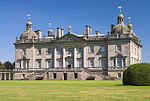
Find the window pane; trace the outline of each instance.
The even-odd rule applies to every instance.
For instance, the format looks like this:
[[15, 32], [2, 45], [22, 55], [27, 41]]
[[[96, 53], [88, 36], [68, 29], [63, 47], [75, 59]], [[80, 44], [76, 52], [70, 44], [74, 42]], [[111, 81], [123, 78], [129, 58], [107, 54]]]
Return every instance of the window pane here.
[[47, 48], [46, 54], [49, 55], [52, 53], [52, 49], [51, 48]]
[[89, 67], [94, 67], [94, 59], [89, 59]]

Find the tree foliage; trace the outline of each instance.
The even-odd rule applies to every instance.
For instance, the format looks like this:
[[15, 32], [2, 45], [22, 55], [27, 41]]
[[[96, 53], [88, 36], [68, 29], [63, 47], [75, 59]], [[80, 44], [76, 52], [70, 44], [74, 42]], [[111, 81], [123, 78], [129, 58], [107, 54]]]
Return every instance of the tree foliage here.
[[11, 61], [6, 61], [4, 64], [6, 69], [14, 69], [14, 63], [9, 62]]
[[123, 76], [123, 85], [128, 85], [143, 86], [150, 86], [150, 63], [137, 63], [139, 64], [134, 64], [128, 67], [128, 69], [124, 71]]
[[1, 61], [0, 63], [0, 69], [4, 69], [5, 67], [5, 66]]

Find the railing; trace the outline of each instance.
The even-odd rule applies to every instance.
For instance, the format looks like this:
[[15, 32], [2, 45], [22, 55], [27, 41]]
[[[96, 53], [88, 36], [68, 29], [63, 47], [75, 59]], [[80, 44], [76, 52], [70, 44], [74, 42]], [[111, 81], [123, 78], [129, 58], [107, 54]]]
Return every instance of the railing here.
[[47, 38], [43, 38], [39, 39], [26, 39], [16, 40], [16, 43], [30, 43], [43, 42], [50, 42], [54, 40], [55, 39]]
[[104, 71], [113, 70], [123, 70], [128, 68], [126, 67], [110, 67], [106, 68], [98, 67], [54, 67], [56, 68], [53, 67], [51, 68], [24, 68], [26, 69], [21, 68], [9, 69], [0, 69], [0, 71], [37, 71], [50, 70], [67, 70], [65, 69], [69, 70], [82, 69], [95, 70], [100, 70]]

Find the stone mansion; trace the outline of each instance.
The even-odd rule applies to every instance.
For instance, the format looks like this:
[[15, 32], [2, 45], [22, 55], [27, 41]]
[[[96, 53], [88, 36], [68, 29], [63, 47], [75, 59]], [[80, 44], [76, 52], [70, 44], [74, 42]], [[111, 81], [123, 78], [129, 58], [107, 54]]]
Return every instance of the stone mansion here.
[[21, 79], [36, 80], [40, 79], [45, 80], [84, 80], [92, 78], [96, 80], [111, 79], [121, 79], [123, 72], [128, 66], [132, 64], [141, 62], [141, 50], [142, 46], [140, 41], [137, 35], [133, 31], [133, 25], [131, 24], [126, 25], [124, 22], [124, 16], [122, 13], [117, 16], [117, 25], [111, 25], [111, 31], [106, 35], [102, 34], [98, 31], [92, 32], [92, 27], [88, 26], [85, 27], [85, 30], [82, 35], [72, 33], [70, 25], [66, 34], [62, 28], [57, 28], [57, 32], [53, 32], [51, 28], [48, 30], [48, 34], [46, 37], [42, 37], [42, 30], [33, 31], [32, 27], [32, 23], [30, 18], [26, 24], [26, 29], [16, 41], [14, 44], [15, 46], [15, 70], [11, 71], [11, 75], [6, 73], [6, 77], [3, 75], [2, 79], [12, 76], [11, 78], [18, 80]]

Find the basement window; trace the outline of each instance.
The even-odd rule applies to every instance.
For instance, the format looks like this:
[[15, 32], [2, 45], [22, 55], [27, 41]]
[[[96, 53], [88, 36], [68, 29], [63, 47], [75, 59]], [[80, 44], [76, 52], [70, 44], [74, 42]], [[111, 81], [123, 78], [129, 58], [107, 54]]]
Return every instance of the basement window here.
[[53, 78], [56, 79], [57, 78], [57, 74], [55, 73], [53, 73]]

